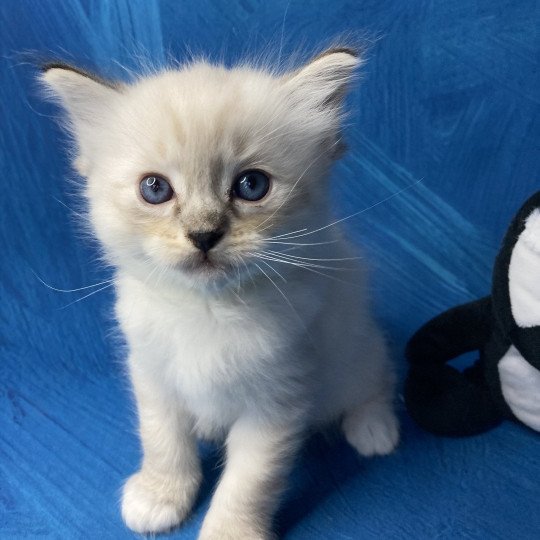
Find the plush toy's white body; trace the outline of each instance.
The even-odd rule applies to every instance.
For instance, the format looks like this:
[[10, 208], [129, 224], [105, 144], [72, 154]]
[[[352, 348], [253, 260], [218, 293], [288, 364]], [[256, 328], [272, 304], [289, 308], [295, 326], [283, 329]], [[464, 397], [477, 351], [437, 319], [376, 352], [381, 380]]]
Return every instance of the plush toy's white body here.
[[[517, 421], [540, 432], [540, 192], [536, 192], [525, 202], [510, 224], [495, 262], [491, 295], [450, 309], [434, 318], [417, 331], [408, 343], [406, 354], [412, 366], [405, 386], [405, 400], [411, 415], [425, 429], [442, 435], [463, 436], [478, 434], [493, 428], [505, 419]], [[445, 363], [472, 350], [480, 351], [480, 357], [474, 365], [462, 372]]]
[[[525, 229], [516, 242], [512, 253], [509, 270], [509, 292], [513, 318], [518, 326], [522, 328], [540, 327], [540, 209], [536, 209], [527, 220]], [[499, 363], [498, 368], [503, 396], [515, 416], [521, 421], [533, 429], [540, 431], [540, 371], [523, 358], [515, 347], [511, 346]]]
[[[370, 314], [363, 268], [354, 261], [329, 212], [327, 172], [339, 153], [343, 95], [359, 60], [350, 50], [339, 49], [326, 52], [296, 72], [278, 75], [245, 66], [231, 70], [203, 63], [154, 75], [130, 85], [110, 85], [65, 66], [50, 66], [43, 78], [70, 113], [71, 127], [78, 144], [77, 167], [86, 180], [92, 227], [103, 244], [108, 261], [116, 267], [117, 317], [129, 344], [129, 369], [138, 409], [144, 457], [141, 470], [126, 482], [121, 511], [128, 526], [138, 532], [162, 532], [180, 523], [192, 509], [201, 478], [195, 436], [226, 439], [226, 466], [200, 533], [204, 540], [258, 540], [270, 536], [270, 521], [289, 467], [304, 434], [325, 423], [341, 420], [347, 440], [363, 455], [390, 453], [398, 442], [398, 425], [393, 410], [394, 378], [383, 339]], [[267, 195], [253, 202], [240, 199], [233, 186], [244, 170], [263, 170], [272, 183]], [[142, 191], [147, 174], [160, 175], [160, 186], [169, 186], [171, 197], [158, 204], [145, 200]], [[205, 253], [191, 241], [193, 233], [212, 234], [219, 227], [221, 241]]]

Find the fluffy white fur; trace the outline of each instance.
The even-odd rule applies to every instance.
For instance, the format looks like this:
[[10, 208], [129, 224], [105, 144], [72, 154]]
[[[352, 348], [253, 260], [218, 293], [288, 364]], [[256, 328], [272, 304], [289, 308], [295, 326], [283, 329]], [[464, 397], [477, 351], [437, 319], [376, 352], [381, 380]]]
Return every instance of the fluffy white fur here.
[[[398, 424], [393, 411], [394, 377], [383, 338], [369, 311], [363, 268], [342, 237], [329, 212], [327, 178], [330, 165], [339, 154], [343, 96], [360, 60], [351, 50], [328, 50], [299, 70], [281, 75], [244, 66], [228, 69], [202, 62], [148, 76], [129, 84], [111, 85], [66, 66], [49, 66], [42, 79], [68, 112], [69, 126], [77, 145], [76, 167], [85, 178], [91, 222], [110, 262], [116, 267], [117, 317], [129, 345], [129, 369], [137, 403], [144, 456], [141, 469], [125, 483], [121, 510], [126, 524], [137, 532], [161, 532], [179, 524], [191, 511], [201, 478], [195, 437], [226, 438], [226, 466], [200, 533], [201, 540], [253, 540], [270, 538], [270, 521], [291, 462], [304, 434], [327, 423], [341, 420], [346, 439], [364, 456], [390, 453], [398, 442]], [[266, 171], [272, 179], [270, 194], [256, 204], [230, 198], [231, 183], [239, 171], [254, 168]], [[139, 181], [150, 172], [166, 176], [176, 193], [170, 201], [159, 205], [146, 204], [139, 192]], [[209, 265], [186, 236], [191, 231], [209, 230], [226, 221], [226, 235], [209, 253]]]

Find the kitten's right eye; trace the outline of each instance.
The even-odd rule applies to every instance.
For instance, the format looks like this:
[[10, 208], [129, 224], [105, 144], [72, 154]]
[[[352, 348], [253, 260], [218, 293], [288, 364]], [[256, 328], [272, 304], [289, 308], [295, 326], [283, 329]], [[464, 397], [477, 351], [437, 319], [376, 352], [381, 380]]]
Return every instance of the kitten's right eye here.
[[140, 192], [145, 201], [151, 204], [160, 204], [170, 200], [173, 196], [174, 192], [168, 181], [163, 177], [155, 175], [150, 175], [143, 178], [140, 183]]

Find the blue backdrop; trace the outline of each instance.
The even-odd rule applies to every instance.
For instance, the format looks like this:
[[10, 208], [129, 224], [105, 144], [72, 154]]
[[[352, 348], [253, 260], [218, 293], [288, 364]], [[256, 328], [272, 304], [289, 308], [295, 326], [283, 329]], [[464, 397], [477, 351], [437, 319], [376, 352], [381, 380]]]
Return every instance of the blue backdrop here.
[[[300, 46], [309, 52], [344, 31], [376, 37], [362, 80], [350, 98], [353, 115], [346, 130], [350, 152], [334, 170], [336, 213], [345, 216], [371, 206], [421, 179], [419, 184], [345, 222], [353, 239], [366, 246], [373, 262], [373, 294], [401, 370], [404, 341], [421, 323], [445, 308], [489, 292], [492, 260], [511, 215], [540, 184], [539, 5], [535, 0], [386, 0], [280, 1], [246, 0], [152, 1], [2, 0], [0, 7], [0, 161], [2, 170], [0, 205], [0, 538], [132, 538], [121, 522], [118, 503], [121, 481], [136, 469], [140, 455], [129, 388], [123, 375], [122, 352], [112, 332], [112, 296], [107, 290], [66, 307], [85, 293], [61, 294], [42, 286], [35, 273], [52, 286], [70, 289], [102, 281], [107, 275], [96, 261], [97, 249], [77, 232], [76, 200], [65, 177], [71, 177], [62, 136], [55, 123], [58, 111], [40, 99], [30, 58], [60, 57], [112, 77], [124, 77], [148, 58], [159, 64], [194, 51], [231, 61], [244, 54], [279, 50], [283, 30], [283, 57]], [[338, 435], [321, 435], [309, 440], [293, 474], [292, 484], [277, 519], [277, 528], [286, 539], [540, 538], [540, 436], [508, 423], [485, 435], [460, 441], [437, 438], [417, 429], [402, 410], [403, 443], [393, 456], [361, 461]], [[194, 515], [172, 538], [195, 538], [219, 472], [219, 456], [215, 447], [203, 446], [206, 478]]]

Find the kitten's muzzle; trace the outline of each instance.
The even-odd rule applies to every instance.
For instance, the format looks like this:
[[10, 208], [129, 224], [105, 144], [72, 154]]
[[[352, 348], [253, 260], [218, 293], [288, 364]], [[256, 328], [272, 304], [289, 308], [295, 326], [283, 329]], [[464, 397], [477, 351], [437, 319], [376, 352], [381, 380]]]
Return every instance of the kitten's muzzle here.
[[221, 229], [217, 229], [217, 230], [201, 232], [192, 232], [188, 233], [188, 237], [195, 246], [205, 254], [215, 246], [221, 240], [224, 235], [225, 231]]

